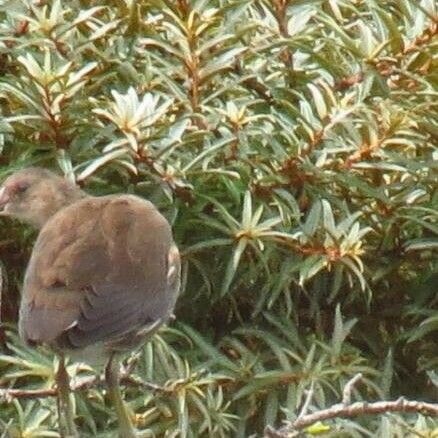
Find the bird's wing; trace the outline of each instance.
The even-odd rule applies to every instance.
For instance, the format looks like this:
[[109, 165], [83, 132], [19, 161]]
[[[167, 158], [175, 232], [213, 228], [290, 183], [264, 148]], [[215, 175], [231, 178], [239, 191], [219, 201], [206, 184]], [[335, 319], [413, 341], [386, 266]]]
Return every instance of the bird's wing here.
[[62, 342], [73, 348], [80, 348], [96, 342], [111, 339], [149, 324], [153, 325], [167, 319], [172, 311], [179, 287], [179, 275], [180, 265], [178, 252], [173, 243], [170, 227], [164, 217], [148, 202], [132, 196], [116, 196], [81, 200], [56, 214], [44, 227], [37, 240], [26, 275], [22, 303], [20, 310], [20, 331], [25, 339], [38, 342], [53, 342], [62, 338]]

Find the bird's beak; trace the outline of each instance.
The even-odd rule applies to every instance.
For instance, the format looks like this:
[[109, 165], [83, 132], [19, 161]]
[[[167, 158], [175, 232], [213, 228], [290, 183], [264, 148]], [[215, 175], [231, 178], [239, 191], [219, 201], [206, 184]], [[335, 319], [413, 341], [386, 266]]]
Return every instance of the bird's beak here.
[[10, 200], [10, 197], [7, 188], [3, 186], [3, 187], [0, 188], [0, 216], [5, 215], [6, 215], [6, 211], [5, 210], [6, 206]]

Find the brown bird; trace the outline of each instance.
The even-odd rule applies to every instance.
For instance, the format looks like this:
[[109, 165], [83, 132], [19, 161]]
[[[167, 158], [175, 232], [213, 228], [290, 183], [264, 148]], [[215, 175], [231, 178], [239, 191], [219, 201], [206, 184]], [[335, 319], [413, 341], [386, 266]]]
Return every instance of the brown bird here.
[[88, 195], [72, 183], [47, 170], [39, 168], [28, 168], [16, 172], [7, 179], [0, 190], [0, 215], [13, 217], [36, 226], [40, 229], [25, 275], [19, 318], [19, 334], [30, 345], [46, 343], [61, 355], [57, 376], [60, 404], [64, 413], [63, 428], [67, 436], [77, 436], [69, 392], [70, 386], [64, 364], [64, 354], [89, 356], [90, 352], [107, 360], [105, 371], [110, 397], [115, 406], [119, 421], [119, 433], [122, 438], [135, 437], [135, 431], [120, 394], [118, 373], [119, 367], [118, 354], [138, 347], [171, 317], [180, 286], [180, 262], [178, 249], [174, 244], [170, 225], [151, 202], [132, 195], [113, 195], [98, 197]]

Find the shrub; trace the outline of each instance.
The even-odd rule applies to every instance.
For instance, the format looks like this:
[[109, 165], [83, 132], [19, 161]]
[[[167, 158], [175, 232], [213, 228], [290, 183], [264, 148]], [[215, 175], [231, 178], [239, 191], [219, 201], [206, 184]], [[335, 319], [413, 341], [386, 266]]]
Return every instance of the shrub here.
[[[24, 1], [2, 2], [0, 30], [1, 180], [20, 166], [39, 165], [57, 169], [95, 195], [127, 191], [153, 200], [171, 221], [183, 256], [183, 293], [178, 304], [176, 323], [162, 331], [129, 362], [135, 366], [126, 378], [125, 396], [135, 410], [137, 426], [159, 436], [247, 436], [297, 416], [308, 389], [313, 384], [312, 410], [337, 402], [347, 381], [360, 371], [365, 379], [355, 391], [355, 399], [376, 400], [404, 395], [425, 400], [437, 397], [437, 284], [436, 83], [437, 10], [434, 0], [371, 1], [202, 0], [88, 1]], [[0, 257], [3, 267], [3, 318], [11, 322], [4, 334], [4, 353], [0, 358], [0, 386], [26, 390], [46, 390], [53, 385], [53, 357], [50, 352], [25, 348], [16, 337], [14, 321], [21, 278], [35, 234], [20, 225], [2, 220], [0, 232]], [[12, 436], [57, 436], [54, 397], [16, 398], [1, 403], [0, 422]], [[76, 405], [81, 431], [92, 436], [113, 429], [115, 418], [92, 369], [82, 364], [70, 364], [70, 372], [76, 376]], [[321, 431], [348, 436], [403, 436], [430, 433], [438, 426], [424, 416], [386, 415], [323, 423]]]

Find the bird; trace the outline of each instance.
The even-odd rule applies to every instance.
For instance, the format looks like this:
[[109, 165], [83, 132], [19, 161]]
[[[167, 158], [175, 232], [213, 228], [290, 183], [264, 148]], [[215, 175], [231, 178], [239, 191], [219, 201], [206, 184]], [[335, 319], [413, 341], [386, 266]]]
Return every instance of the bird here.
[[92, 354], [105, 363], [105, 375], [109, 397], [115, 408], [119, 423], [119, 437], [134, 438], [136, 433], [129, 411], [124, 403], [119, 386], [120, 358], [125, 354], [140, 346], [154, 334], [160, 327], [171, 319], [179, 292], [181, 265], [179, 252], [174, 240], [170, 224], [151, 202], [132, 194], [114, 194], [102, 196], [92, 196], [72, 182], [45, 168], [29, 167], [17, 171], [6, 178], [0, 189], [0, 215], [14, 218], [31, 225], [39, 230], [24, 277], [18, 324], [20, 337], [29, 345], [48, 344], [59, 356], [59, 364], [56, 374], [60, 411], [60, 427], [68, 437], [78, 437], [70, 395], [69, 379], [65, 366], [65, 356], [86, 360]]

